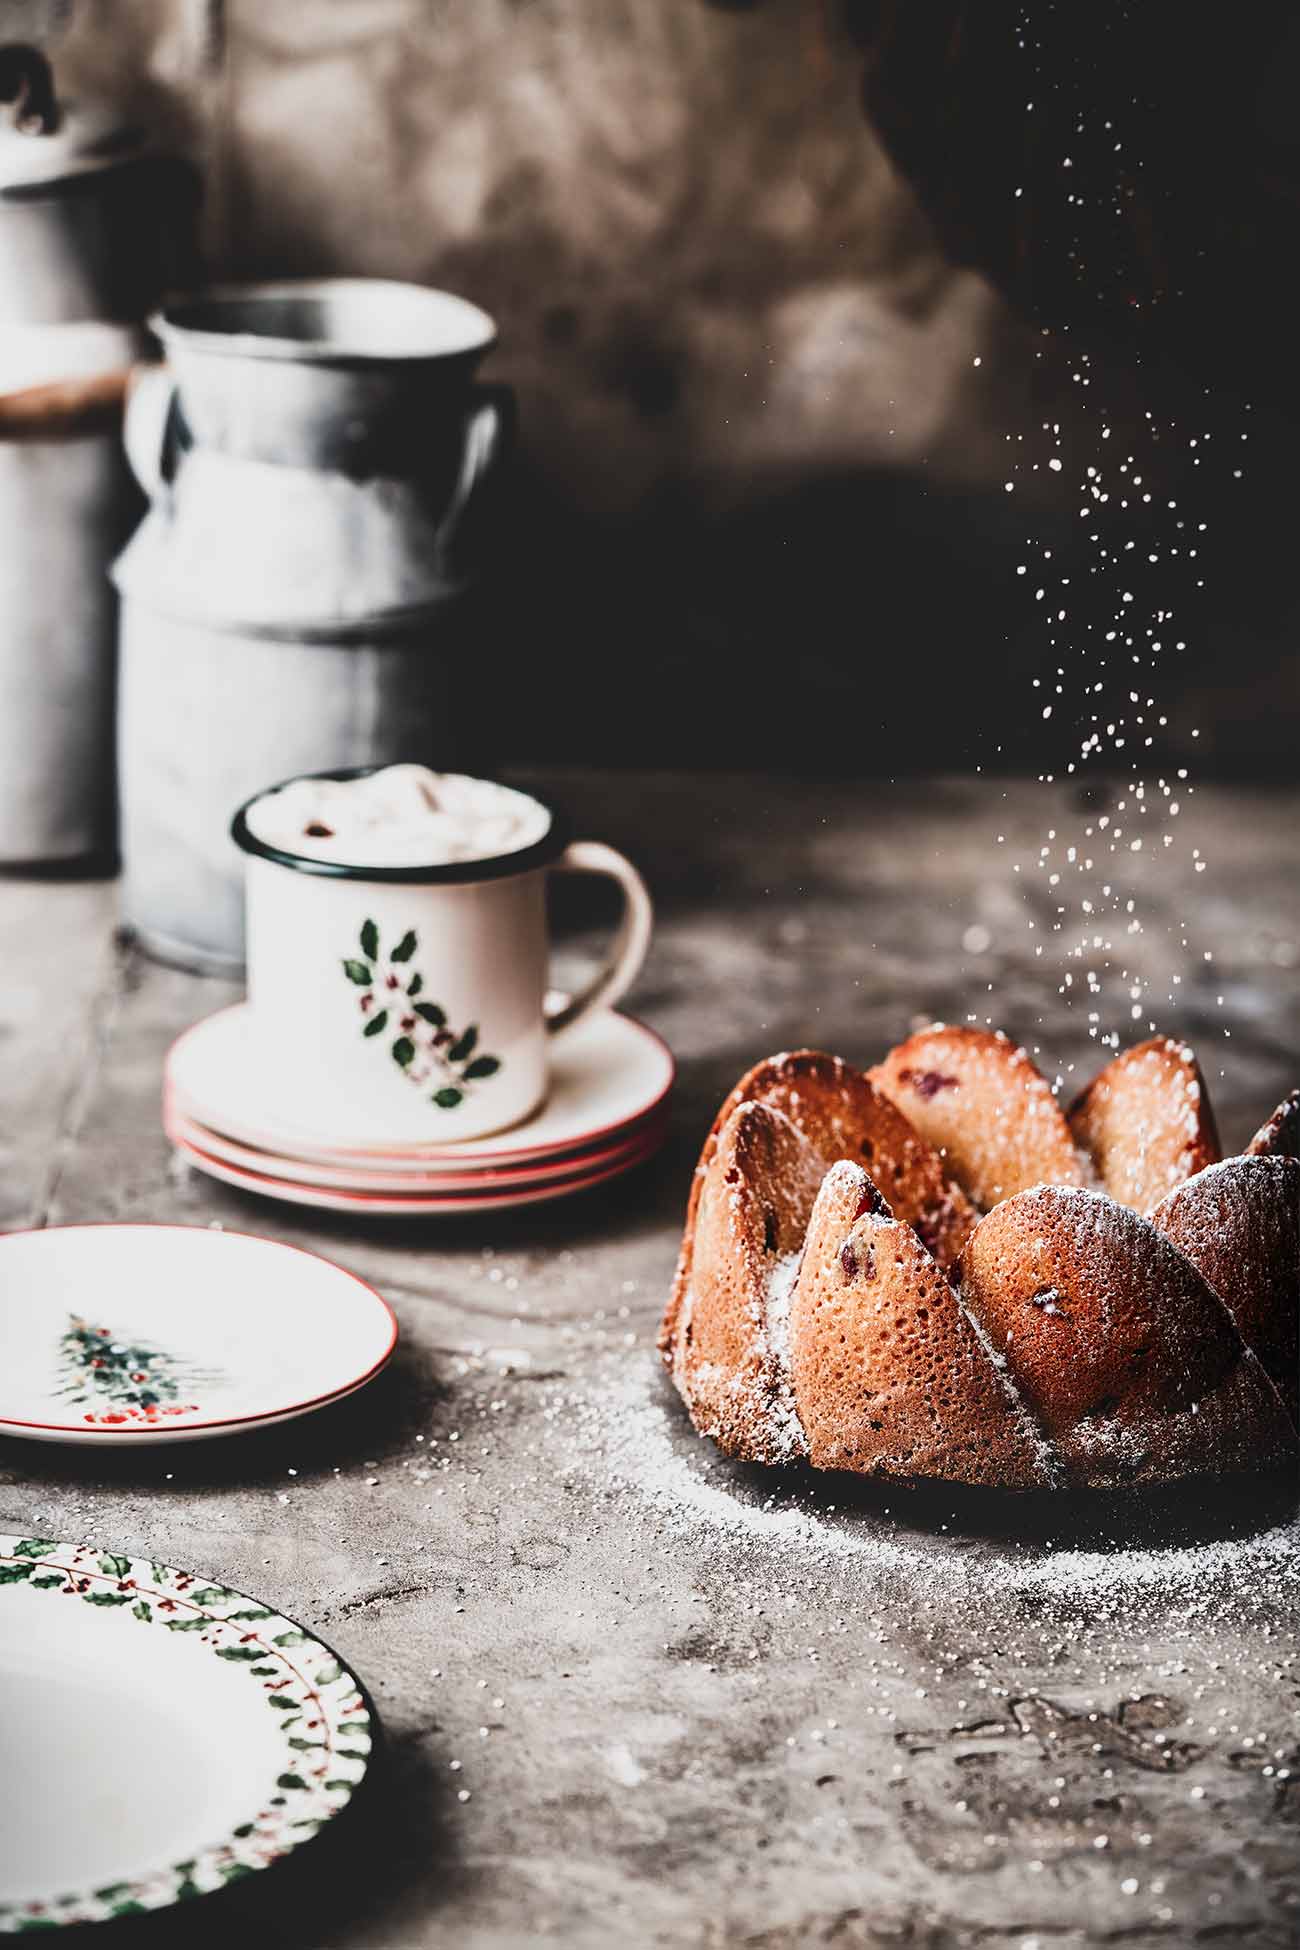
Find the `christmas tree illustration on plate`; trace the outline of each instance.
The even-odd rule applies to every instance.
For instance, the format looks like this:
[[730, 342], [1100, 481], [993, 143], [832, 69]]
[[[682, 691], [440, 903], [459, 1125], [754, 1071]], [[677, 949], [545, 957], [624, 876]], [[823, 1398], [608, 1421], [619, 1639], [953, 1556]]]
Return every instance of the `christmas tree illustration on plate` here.
[[197, 1411], [196, 1391], [216, 1378], [212, 1372], [192, 1365], [171, 1352], [115, 1334], [112, 1329], [73, 1314], [58, 1346], [62, 1396], [85, 1410], [84, 1420], [100, 1425], [147, 1424]]

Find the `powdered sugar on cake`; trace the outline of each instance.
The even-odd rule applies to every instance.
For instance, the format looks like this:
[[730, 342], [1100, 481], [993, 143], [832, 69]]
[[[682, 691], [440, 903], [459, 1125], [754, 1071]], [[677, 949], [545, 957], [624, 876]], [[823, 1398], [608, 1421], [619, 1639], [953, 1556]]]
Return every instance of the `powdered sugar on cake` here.
[[791, 1372], [791, 1302], [803, 1254], [795, 1251], [780, 1258], [767, 1280], [764, 1330], [773, 1383], [773, 1394], [766, 1406], [767, 1421], [774, 1449], [793, 1460], [807, 1455], [807, 1440], [795, 1403]]

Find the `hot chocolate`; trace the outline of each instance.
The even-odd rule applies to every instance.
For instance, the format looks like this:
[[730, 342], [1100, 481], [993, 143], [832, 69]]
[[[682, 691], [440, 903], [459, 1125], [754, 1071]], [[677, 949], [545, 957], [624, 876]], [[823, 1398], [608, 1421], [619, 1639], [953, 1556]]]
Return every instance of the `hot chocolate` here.
[[398, 764], [353, 779], [301, 778], [254, 801], [245, 812], [248, 828], [257, 839], [286, 853], [358, 867], [432, 866], [494, 858], [530, 848], [546, 835], [551, 821], [547, 809], [524, 793], [496, 783], [456, 773], [438, 773], [417, 764]]

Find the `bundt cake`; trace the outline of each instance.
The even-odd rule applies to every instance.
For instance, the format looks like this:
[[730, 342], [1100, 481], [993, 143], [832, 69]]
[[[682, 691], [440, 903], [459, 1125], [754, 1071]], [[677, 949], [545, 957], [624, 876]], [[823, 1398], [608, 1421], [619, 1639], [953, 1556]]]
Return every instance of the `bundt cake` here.
[[698, 1430], [742, 1460], [1012, 1489], [1158, 1483], [1188, 1476], [1273, 1467], [1296, 1454], [1300, 1307], [1300, 1091], [1287, 1098], [1241, 1156], [1222, 1161], [1207, 1089], [1190, 1049], [1159, 1036], [1115, 1057], [1064, 1114], [1033, 1060], [1000, 1032], [936, 1024], [913, 1035], [864, 1075], [836, 1057], [808, 1050], [772, 1056], [748, 1071], [720, 1108], [693, 1177], [682, 1245], [659, 1348]]

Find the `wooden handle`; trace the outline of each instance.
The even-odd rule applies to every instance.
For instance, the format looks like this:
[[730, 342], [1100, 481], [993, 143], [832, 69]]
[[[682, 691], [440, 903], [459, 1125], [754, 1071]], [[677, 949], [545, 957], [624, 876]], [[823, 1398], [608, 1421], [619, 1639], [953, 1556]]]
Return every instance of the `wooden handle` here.
[[130, 367], [91, 376], [47, 383], [0, 395], [0, 441], [43, 441], [78, 438], [121, 428], [130, 375]]

